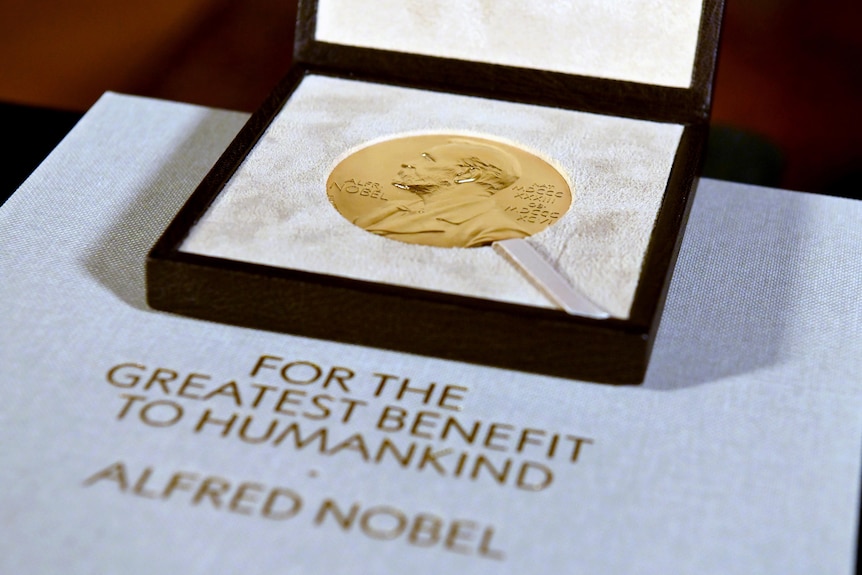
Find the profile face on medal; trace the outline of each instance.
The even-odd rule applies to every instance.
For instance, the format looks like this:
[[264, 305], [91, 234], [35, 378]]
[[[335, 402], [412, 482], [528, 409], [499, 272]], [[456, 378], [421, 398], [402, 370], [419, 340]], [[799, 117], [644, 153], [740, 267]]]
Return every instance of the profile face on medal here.
[[553, 224], [565, 213], [571, 202], [571, 190], [565, 178], [545, 160], [513, 145], [473, 136], [441, 135], [422, 135], [392, 139], [372, 144], [353, 153], [335, 167], [326, 183], [329, 201], [344, 218], [368, 232], [399, 241], [441, 247], [481, 247], [500, 240], [527, 237]]

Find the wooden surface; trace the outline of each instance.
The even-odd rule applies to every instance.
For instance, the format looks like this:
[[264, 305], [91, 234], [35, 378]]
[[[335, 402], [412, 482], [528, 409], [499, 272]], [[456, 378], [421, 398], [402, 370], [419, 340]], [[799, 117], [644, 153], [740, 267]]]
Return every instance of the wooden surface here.
[[[36, 3], [0, 0], [0, 101], [84, 111], [106, 90], [111, 90], [246, 111], [254, 110], [289, 68], [296, 8], [292, 0], [163, 0], [112, 2], [105, 0], [47, 0]], [[770, 184], [793, 189], [850, 195], [862, 176], [862, 121], [855, 112], [862, 97], [862, 36], [858, 32], [862, 6], [857, 0], [728, 0], [713, 106], [713, 125], [731, 129], [732, 141], [720, 143], [732, 153], [713, 175], [739, 180], [745, 163], [781, 162], [782, 175]]]

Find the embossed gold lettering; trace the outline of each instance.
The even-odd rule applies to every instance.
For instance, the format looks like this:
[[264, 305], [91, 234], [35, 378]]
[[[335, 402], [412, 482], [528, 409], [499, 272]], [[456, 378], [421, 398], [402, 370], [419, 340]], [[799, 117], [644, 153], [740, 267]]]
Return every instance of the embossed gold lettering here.
[[331, 497], [322, 501], [315, 515], [314, 524], [321, 528], [333, 524], [345, 532], [356, 532], [376, 541], [390, 541], [401, 540], [409, 545], [424, 548], [438, 548], [445, 551], [500, 561], [506, 557], [501, 550], [494, 547], [495, 528], [489, 524], [484, 526], [478, 521], [460, 518], [448, 520], [440, 516], [426, 512], [411, 513], [391, 505], [375, 505], [364, 508], [360, 502], [354, 502], [347, 506], [341, 504]]

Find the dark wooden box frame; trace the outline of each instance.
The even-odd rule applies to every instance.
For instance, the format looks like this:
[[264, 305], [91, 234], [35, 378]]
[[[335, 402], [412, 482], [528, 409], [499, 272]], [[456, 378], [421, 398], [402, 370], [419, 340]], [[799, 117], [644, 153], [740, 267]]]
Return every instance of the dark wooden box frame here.
[[[292, 69], [235, 138], [154, 246], [147, 258], [147, 299], [152, 308], [213, 321], [570, 378], [610, 383], [642, 383], [691, 204], [707, 133], [713, 81], [724, 0], [704, 0], [691, 87], [674, 88], [323, 43], [314, 39], [318, 0], [300, 0], [295, 57]], [[629, 319], [599, 320], [569, 315], [561, 311], [389, 285], [181, 252], [179, 247], [307, 74], [330, 76], [604, 114], [680, 124], [685, 126], [644, 260]]]

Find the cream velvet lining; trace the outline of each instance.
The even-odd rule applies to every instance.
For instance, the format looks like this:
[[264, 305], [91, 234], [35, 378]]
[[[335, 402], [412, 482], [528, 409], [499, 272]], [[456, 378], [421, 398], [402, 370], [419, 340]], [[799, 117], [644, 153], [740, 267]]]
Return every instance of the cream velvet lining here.
[[572, 207], [557, 223], [529, 239], [573, 284], [616, 317], [627, 318], [646, 250], [683, 126], [628, 119], [310, 75], [304, 80], [182, 246], [182, 251], [397, 285], [545, 307], [552, 304], [491, 248], [439, 248], [403, 243], [374, 235], [349, 223], [328, 203], [325, 188], [329, 171], [347, 153], [373, 140], [411, 132], [475, 133], [518, 143], [557, 164], [575, 186]]
[[690, 87], [702, 8], [701, 1], [683, 0], [544, 0], [540, 2], [520, 0], [380, 0], [358, 2], [354, 0], [319, 0], [315, 36], [317, 40], [337, 44], [467, 60], [681, 88]]

